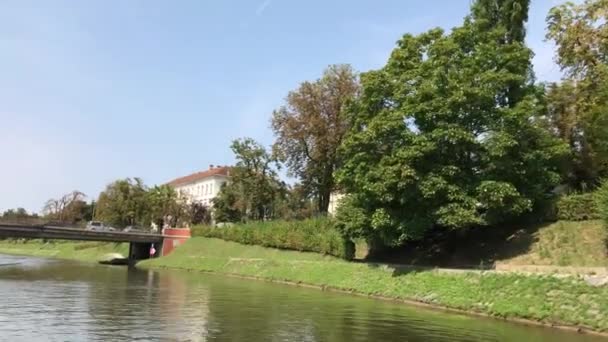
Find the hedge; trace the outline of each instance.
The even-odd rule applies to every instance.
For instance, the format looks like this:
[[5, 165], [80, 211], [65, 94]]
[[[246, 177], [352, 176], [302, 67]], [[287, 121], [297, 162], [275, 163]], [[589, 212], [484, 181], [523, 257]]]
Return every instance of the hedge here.
[[321, 253], [334, 256], [349, 260], [354, 259], [355, 248], [353, 243], [341, 235], [335, 228], [332, 221], [327, 218], [318, 218], [298, 221], [276, 221], [256, 222], [225, 227], [195, 226], [192, 230], [192, 236], [215, 238], [251, 245], [257, 245], [274, 248]]
[[603, 219], [608, 226], [608, 180], [603, 180], [602, 184], [598, 190], [594, 193], [595, 204], [599, 217]]
[[601, 218], [597, 207], [594, 193], [583, 193], [581, 194], [576, 194], [566, 195], [560, 198], [557, 202], [557, 211], [558, 219], [562, 220], [575, 221], [591, 220]]

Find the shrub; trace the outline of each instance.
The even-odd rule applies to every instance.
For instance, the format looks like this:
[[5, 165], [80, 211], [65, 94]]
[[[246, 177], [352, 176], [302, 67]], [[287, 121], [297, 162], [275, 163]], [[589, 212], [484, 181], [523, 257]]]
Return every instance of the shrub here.
[[330, 255], [350, 260], [354, 257], [354, 244], [350, 240], [343, 237], [334, 226], [333, 222], [326, 218], [319, 218], [299, 221], [277, 221], [255, 222], [220, 228], [207, 226], [197, 226], [192, 229], [192, 236], [215, 238], [251, 245], [258, 245], [266, 247], [313, 252]]
[[599, 189], [595, 193], [595, 203], [596, 209], [600, 218], [602, 218], [608, 225], [608, 180], [604, 180], [601, 185]]
[[600, 217], [593, 193], [583, 193], [581, 194], [577, 194], [567, 195], [560, 198], [557, 203], [558, 218], [562, 220], [579, 221], [597, 219]]

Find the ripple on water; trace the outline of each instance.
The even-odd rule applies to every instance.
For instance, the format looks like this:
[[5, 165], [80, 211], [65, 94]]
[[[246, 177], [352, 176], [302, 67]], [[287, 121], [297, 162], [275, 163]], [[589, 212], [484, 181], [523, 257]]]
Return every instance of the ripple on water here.
[[128, 271], [124, 268], [105, 267], [66, 262], [47, 261], [43, 259], [6, 257], [0, 255], [0, 263], [18, 262], [19, 264], [0, 268], [0, 296], [5, 299], [0, 303], [0, 340], [19, 341], [245, 341], [454, 341], [546, 341], [557, 342], [600, 341], [595, 337], [577, 335], [553, 330], [525, 327], [492, 320], [435, 312], [393, 303], [293, 287], [193, 273]]

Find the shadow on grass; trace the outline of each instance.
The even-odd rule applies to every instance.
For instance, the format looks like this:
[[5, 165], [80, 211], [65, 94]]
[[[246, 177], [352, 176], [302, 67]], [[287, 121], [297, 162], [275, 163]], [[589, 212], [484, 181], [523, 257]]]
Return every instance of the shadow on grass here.
[[391, 270], [393, 277], [414, 273], [430, 271], [434, 270], [436, 267], [427, 266], [419, 265], [412, 265], [396, 264], [386, 263], [368, 262], [360, 260], [359, 262], [366, 264], [366, 266], [373, 269], [386, 268]]
[[430, 237], [422, 241], [409, 243], [401, 247], [379, 251], [371, 252], [362, 262], [368, 263], [370, 266], [382, 264], [394, 267], [397, 275], [409, 272], [430, 270], [437, 267], [469, 269], [493, 269], [496, 262], [513, 258], [528, 253], [533, 245], [537, 240], [537, 232], [552, 223], [543, 223], [530, 225], [514, 225], [499, 227], [481, 227], [465, 231], [434, 231], [429, 234]]

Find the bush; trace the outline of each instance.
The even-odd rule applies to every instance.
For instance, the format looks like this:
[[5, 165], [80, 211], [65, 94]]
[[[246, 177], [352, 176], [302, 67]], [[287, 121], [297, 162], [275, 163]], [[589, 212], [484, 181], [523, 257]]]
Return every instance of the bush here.
[[350, 240], [345, 238], [336, 230], [332, 221], [326, 218], [318, 218], [299, 221], [278, 221], [256, 222], [220, 228], [207, 226], [197, 226], [191, 229], [192, 236], [215, 238], [251, 245], [258, 245], [266, 247], [313, 252], [330, 255], [349, 260], [353, 259], [355, 251], [354, 244]]
[[596, 209], [600, 218], [604, 220], [608, 226], [608, 180], [605, 180], [597, 191], [596, 191], [594, 196]]
[[560, 198], [557, 203], [558, 219], [572, 221], [579, 221], [596, 219], [600, 218], [594, 195], [593, 193], [585, 193], [581, 194], [577, 194], [567, 195]]

